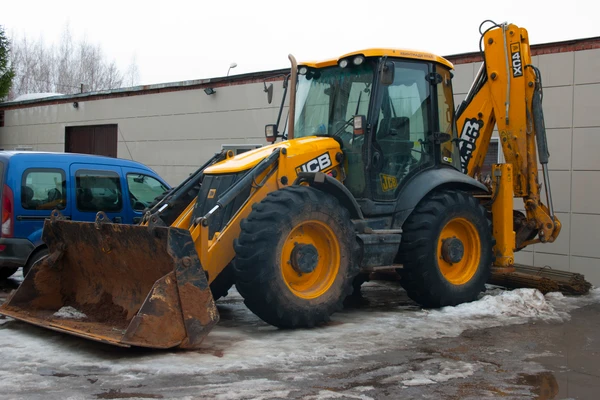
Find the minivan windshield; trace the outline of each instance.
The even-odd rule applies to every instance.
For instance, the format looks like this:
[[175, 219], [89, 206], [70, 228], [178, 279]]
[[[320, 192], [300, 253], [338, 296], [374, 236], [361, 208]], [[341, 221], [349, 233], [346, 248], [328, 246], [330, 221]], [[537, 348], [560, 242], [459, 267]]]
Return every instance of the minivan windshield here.
[[294, 137], [321, 136], [336, 136], [344, 133], [351, 124], [353, 115], [367, 115], [374, 72], [373, 64], [368, 61], [358, 66], [349, 66], [343, 69], [338, 66], [321, 69], [309, 69], [305, 75], [299, 74], [296, 97], [296, 106], [294, 132]]

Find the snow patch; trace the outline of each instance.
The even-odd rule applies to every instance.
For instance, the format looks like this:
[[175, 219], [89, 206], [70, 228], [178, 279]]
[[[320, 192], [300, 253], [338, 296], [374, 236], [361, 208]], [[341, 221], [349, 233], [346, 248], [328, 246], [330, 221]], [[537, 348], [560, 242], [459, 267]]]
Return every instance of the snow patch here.
[[87, 319], [87, 315], [83, 313], [71, 306], [67, 306], [60, 308], [58, 311], [53, 314], [55, 317], [67, 319]]
[[475, 302], [462, 304], [454, 307], [446, 307], [439, 310], [433, 310], [429, 312], [436, 316], [439, 314], [453, 318], [464, 316], [468, 318], [490, 318], [501, 319], [504, 323], [525, 318], [533, 318], [548, 321], [563, 321], [569, 319], [568, 313], [555, 307], [549, 300], [555, 300], [559, 297], [552, 293], [546, 296], [536, 289], [518, 289], [511, 291], [504, 291], [497, 295], [487, 295]]
[[34, 93], [24, 94], [17, 97], [13, 100], [11, 101], [15, 102], [24, 101], [34, 100], [52, 97], [63, 96], [63, 94], [62, 93], [42, 92], [40, 93]]
[[[241, 296], [233, 290], [219, 306], [227, 317], [207, 336], [200, 351], [183, 351], [130, 353], [126, 351], [115, 351], [59, 333], [36, 329], [15, 320], [0, 320], [0, 345], [3, 361], [1, 382], [5, 391], [17, 391], [27, 387], [39, 388], [45, 386], [36, 369], [44, 367], [67, 373], [86, 371], [120, 375], [122, 380], [142, 379], [146, 376], [177, 374], [212, 375], [225, 371], [237, 371], [264, 367], [305, 377], [316, 373], [311, 366], [316, 364], [325, 367], [358, 357], [409, 346], [415, 340], [457, 336], [467, 329], [478, 329], [539, 321], [568, 321], [572, 309], [600, 302], [600, 290], [596, 289], [586, 296], [570, 297], [554, 294], [543, 295], [534, 289], [519, 289], [511, 291], [501, 291], [483, 297], [476, 302], [435, 310], [408, 309], [404, 307], [347, 309], [334, 315], [332, 324], [312, 329], [282, 330], [266, 325], [243, 306]], [[471, 375], [480, 365], [454, 363], [449, 366], [438, 361], [438, 364], [427, 364], [419, 371], [395, 370], [386, 375], [405, 385], [430, 384]], [[252, 388], [238, 386], [236, 394], [246, 396]], [[268, 389], [274, 392], [287, 390], [272, 381]], [[268, 396], [267, 393], [253, 392], [252, 397]], [[334, 396], [326, 390], [322, 396]], [[363, 395], [357, 391], [351, 395]], [[215, 388], [215, 395], [221, 389]]]
[[360, 392], [365, 392], [373, 390], [375, 390], [376, 389], [372, 386], [356, 386], [358, 387], [354, 387], [353, 389]]
[[309, 396], [304, 397], [304, 399], [309, 400], [335, 399], [349, 399], [370, 400], [374, 400], [374, 398], [361, 394], [354, 395], [346, 392], [336, 392], [328, 390], [321, 390], [317, 395]]
[[265, 379], [251, 379], [234, 382], [228, 382], [221, 384], [210, 384], [202, 386], [202, 393], [203, 397], [221, 400], [254, 399], [259, 400], [287, 398], [291, 391], [284, 386], [283, 384]]
[[452, 379], [466, 378], [472, 375], [481, 368], [482, 363], [477, 363], [473, 364], [462, 361], [458, 361], [438, 358], [434, 358], [423, 361], [415, 366], [410, 364], [387, 367], [377, 371], [378, 375], [384, 374], [388, 376], [379, 382], [386, 384], [400, 384], [407, 387], [412, 386], [428, 385], [446, 382]]

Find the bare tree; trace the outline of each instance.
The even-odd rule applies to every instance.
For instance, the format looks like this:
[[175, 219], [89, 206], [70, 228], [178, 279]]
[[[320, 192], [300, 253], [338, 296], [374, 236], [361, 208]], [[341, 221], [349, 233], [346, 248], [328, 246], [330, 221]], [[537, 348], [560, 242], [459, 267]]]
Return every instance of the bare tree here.
[[140, 77], [139, 70], [137, 63], [137, 59], [135, 54], [132, 59], [130, 64], [127, 69], [124, 76], [124, 82], [123, 82], [125, 86], [135, 86], [139, 84]]
[[105, 56], [100, 45], [90, 43], [85, 39], [75, 42], [71, 33], [68, 23], [64, 29], [58, 46], [46, 45], [41, 37], [36, 42], [27, 37], [13, 38], [12, 42], [11, 63], [15, 72], [12, 89], [9, 95], [9, 100], [15, 98], [21, 94], [47, 92], [69, 94], [80, 93], [83, 84], [84, 91], [98, 91], [118, 88], [124, 85], [135, 85], [139, 80], [139, 71], [134, 58], [124, 75], [119, 69], [115, 61], [108, 61]]

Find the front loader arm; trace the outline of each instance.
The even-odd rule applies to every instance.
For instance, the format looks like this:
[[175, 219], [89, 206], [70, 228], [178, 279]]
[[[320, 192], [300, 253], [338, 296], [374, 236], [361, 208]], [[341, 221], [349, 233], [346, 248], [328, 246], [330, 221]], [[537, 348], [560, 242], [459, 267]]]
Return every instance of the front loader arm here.
[[[495, 125], [497, 127], [506, 163], [512, 167], [504, 172], [498, 167], [494, 167], [492, 214], [503, 214], [504, 222], [500, 228], [500, 219], [494, 219], [494, 229], [496, 236], [504, 236], [505, 240], [498, 239], [497, 248], [519, 249], [531, 244], [541, 242], [553, 242], [559, 234], [561, 226], [553, 211], [547, 170], [548, 154], [541, 102], [541, 78], [538, 70], [532, 65], [527, 30], [511, 24], [495, 25], [483, 34], [484, 52], [484, 62], [466, 98], [457, 111], [457, 126], [460, 133], [459, 145], [463, 172], [473, 177], [481, 178], [481, 171]], [[512, 196], [523, 198], [527, 219], [516, 224], [521, 232], [513, 233], [513, 224], [506, 220], [512, 218]], [[543, 170], [549, 209], [540, 199], [540, 184], [538, 178], [538, 149]], [[512, 186], [512, 195], [506, 191], [506, 185]], [[501, 243], [508, 240], [513, 243]]]
[[[235, 238], [239, 237], [241, 229], [241, 221], [247, 217], [252, 210], [252, 206], [265, 198], [267, 194], [278, 189], [277, 170], [280, 150], [277, 149], [252, 170], [236, 185], [230, 188], [230, 193], [224, 193], [217, 204], [208, 214], [193, 221], [189, 230], [202, 266], [207, 273], [209, 282], [213, 281], [225, 268], [235, 256], [235, 251], [233, 245]], [[236, 187], [241, 189], [245, 185], [253, 185], [253, 189], [248, 199], [228, 222], [221, 232], [216, 232], [213, 238], [209, 240], [209, 220], [219, 208], [223, 208], [236, 197]]]

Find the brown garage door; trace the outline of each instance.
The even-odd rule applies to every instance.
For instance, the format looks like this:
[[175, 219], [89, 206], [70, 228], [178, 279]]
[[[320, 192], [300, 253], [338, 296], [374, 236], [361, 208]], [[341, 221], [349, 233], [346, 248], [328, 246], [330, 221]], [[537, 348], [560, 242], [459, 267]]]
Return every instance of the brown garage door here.
[[117, 157], [117, 134], [118, 124], [109, 124], [107, 125], [84, 126], [66, 127], [65, 134], [65, 152], [91, 154], [108, 156], [113, 157]]

